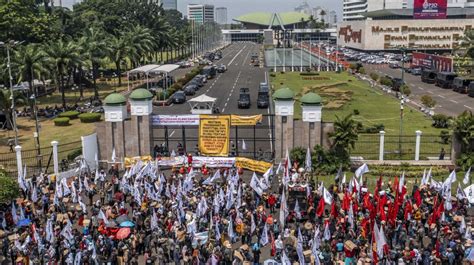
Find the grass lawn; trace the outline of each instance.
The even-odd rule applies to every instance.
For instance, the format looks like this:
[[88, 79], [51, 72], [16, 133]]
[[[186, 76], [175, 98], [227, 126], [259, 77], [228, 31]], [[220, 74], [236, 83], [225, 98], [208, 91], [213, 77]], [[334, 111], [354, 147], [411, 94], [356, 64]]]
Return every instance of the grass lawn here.
[[[322, 120], [326, 122], [335, 121], [336, 115], [342, 118], [349, 114], [353, 114], [353, 119], [361, 123], [366, 128], [379, 124], [383, 124], [386, 132], [385, 145], [387, 153], [387, 159], [392, 155], [394, 160], [399, 158], [398, 152], [393, 152], [398, 149], [400, 126], [400, 102], [393, 97], [383, 94], [380, 90], [372, 88], [366, 83], [359, 80], [348, 73], [322, 72], [317, 76], [301, 76], [299, 72], [289, 72], [283, 73], [277, 72], [270, 75], [273, 91], [286, 86], [295, 92], [295, 119], [301, 119], [302, 114], [300, 99], [304, 94], [311, 91], [321, 95], [323, 102]], [[441, 143], [439, 136], [441, 130], [431, 126], [432, 120], [410, 106], [405, 106], [403, 124], [402, 150], [405, 159], [414, 159], [415, 139], [415, 131], [421, 130], [423, 134], [422, 139], [421, 157], [436, 157], [442, 147], [449, 153], [449, 146]], [[353, 155], [363, 155], [365, 159], [378, 159], [378, 134], [361, 134]], [[357, 109], [359, 115], [354, 114]]]

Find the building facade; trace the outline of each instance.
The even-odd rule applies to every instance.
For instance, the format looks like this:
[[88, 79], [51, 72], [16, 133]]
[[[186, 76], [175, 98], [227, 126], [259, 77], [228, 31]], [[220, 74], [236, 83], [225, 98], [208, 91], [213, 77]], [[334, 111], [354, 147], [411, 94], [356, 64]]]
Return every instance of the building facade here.
[[227, 24], [227, 8], [225, 7], [218, 7], [215, 9], [216, 23], [223, 25]]
[[168, 10], [177, 10], [177, 0], [159, 0], [159, 3], [162, 4], [163, 9]]
[[187, 17], [189, 20], [193, 20], [198, 23], [210, 22], [214, 22], [215, 20], [214, 11], [214, 7], [213, 5], [201, 4], [188, 4], [187, 9]]
[[336, 11], [330, 11], [329, 14], [328, 22], [330, 27], [336, 27], [337, 25], [338, 19]]

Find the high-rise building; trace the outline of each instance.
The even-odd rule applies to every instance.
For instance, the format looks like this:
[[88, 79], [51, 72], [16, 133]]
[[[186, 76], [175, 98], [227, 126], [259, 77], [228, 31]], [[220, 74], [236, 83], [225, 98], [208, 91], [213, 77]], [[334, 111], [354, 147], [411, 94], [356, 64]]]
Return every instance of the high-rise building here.
[[215, 13], [216, 21], [217, 23], [223, 25], [227, 24], [227, 8], [225, 7], [218, 7], [215, 9]]
[[319, 21], [323, 21], [327, 23], [328, 23], [329, 19], [329, 14], [327, 10], [319, 6], [315, 8], [313, 8], [311, 15], [316, 19]]
[[337, 16], [337, 12], [335, 11], [330, 11], [328, 17], [328, 22], [330, 27], [336, 27], [338, 20]]
[[312, 13], [312, 11], [310, 6], [305, 0], [303, 3], [296, 7], [294, 9], [295, 12], [303, 13], [309, 15], [313, 14]]
[[201, 4], [188, 4], [187, 9], [187, 17], [189, 20], [193, 20], [198, 23], [210, 22], [214, 22], [215, 18], [214, 17], [214, 7], [213, 5]]
[[390, 9], [399, 9], [410, 8], [407, 0], [343, 0], [343, 21], [356, 20], [360, 20], [365, 18], [361, 14], [363, 13], [377, 10]]
[[177, 0], [159, 0], [159, 3], [162, 4], [163, 9], [168, 10], [177, 10]]

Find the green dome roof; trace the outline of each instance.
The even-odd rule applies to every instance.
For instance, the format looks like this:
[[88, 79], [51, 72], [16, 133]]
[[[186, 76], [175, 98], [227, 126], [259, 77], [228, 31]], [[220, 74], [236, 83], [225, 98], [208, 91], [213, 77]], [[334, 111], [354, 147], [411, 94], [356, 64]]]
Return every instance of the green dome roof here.
[[306, 94], [300, 100], [303, 105], [321, 105], [322, 101], [321, 97], [317, 94], [312, 92], [310, 92]]
[[291, 89], [287, 88], [281, 88], [277, 90], [276, 90], [274, 94], [273, 93], [273, 98], [276, 100], [293, 100], [294, 96], [294, 92]]
[[129, 98], [133, 100], [148, 100], [153, 98], [153, 94], [146, 89], [142, 88], [138, 88], [140, 89], [136, 89], [130, 94]]
[[107, 105], [125, 105], [127, 100], [126, 99], [124, 96], [118, 93], [112, 93], [105, 98], [104, 103]]

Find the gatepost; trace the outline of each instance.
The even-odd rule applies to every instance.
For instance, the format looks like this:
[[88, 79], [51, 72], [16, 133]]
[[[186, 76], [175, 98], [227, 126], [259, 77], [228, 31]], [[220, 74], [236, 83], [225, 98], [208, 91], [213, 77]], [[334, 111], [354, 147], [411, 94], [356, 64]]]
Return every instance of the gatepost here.
[[301, 101], [303, 121], [303, 128], [302, 147], [309, 147], [312, 151], [316, 145], [321, 145], [322, 129], [321, 123], [322, 111], [322, 100], [320, 96], [316, 93], [310, 92], [303, 96], [300, 101]]
[[126, 156], [125, 148], [124, 127], [124, 121], [128, 118], [127, 105], [126, 106], [127, 101], [125, 97], [118, 93], [113, 93], [108, 96], [104, 99], [105, 127], [105, 150], [101, 150], [101, 158], [109, 161], [112, 155], [113, 150], [115, 150], [115, 156], [120, 160]]
[[[132, 139], [136, 140], [135, 141], [126, 141], [130, 143], [129, 147], [131, 151], [131, 156], [136, 156], [149, 155], [152, 149], [151, 144], [151, 115], [153, 111], [152, 101], [153, 97], [152, 93], [145, 89], [141, 88], [133, 91], [129, 96], [131, 108], [131, 130], [132, 134], [130, 137], [136, 137]], [[129, 139], [129, 137], [127, 134], [127, 140]]]
[[294, 122], [293, 118], [294, 112], [294, 93], [291, 89], [287, 88], [281, 88], [276, 91], [273, 95], [274, 102], [275, 106], [275, 158], [280, 159], [285, 158], [286, 150], [290, 151], [294, 145]]

